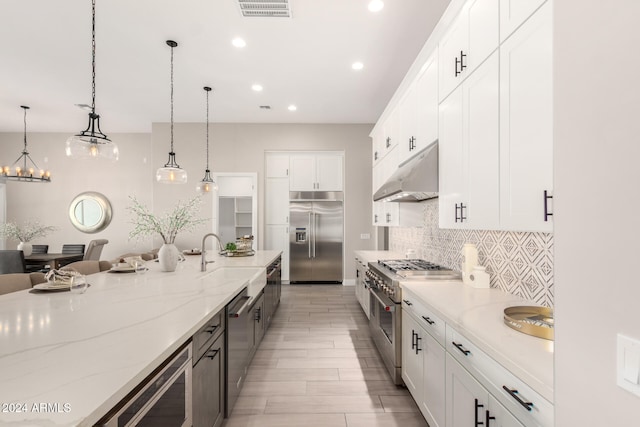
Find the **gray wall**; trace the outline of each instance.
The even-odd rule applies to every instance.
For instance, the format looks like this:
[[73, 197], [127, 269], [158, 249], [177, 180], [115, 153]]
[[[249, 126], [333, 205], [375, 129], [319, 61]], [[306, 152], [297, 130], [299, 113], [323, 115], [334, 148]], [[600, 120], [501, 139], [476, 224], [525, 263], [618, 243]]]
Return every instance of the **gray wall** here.
[[[128, 234], [132, 228], [130, 215], [125, 209], [130, 203], [128, 196], [133, 195], [159, 214], [173, 208], [177, 200], [185, 201], [195, 195], [195, 185], [204, 176], [205, 162], [205, 123], [180, 123], [174, 125], [174, 147], [178, 163], [189, 172], [189, 182], [184, 186], [168, 186], [155, 183], [155, 170], [167, 161], [170, 142], [168, 123], [153, 123], [151, 134], [109, 134], [110, 138], [119, 145], [120, 159], [116, 164], [103, 161], [74, 161], [64, 155], [65, 140], [73, 133], [28, 133], [29, 150], [37, 164], [52, 171], [52, 182], [48, 184], [34, 184], [11, 182], [7, 184], [7, 220], [38, 219], [47, 224], [58, 226], [60, 230], [38, 243], [49, 243], [51, 251], [58, 251], [63, 243], [86, 243], [95, 238], [107, 238], [110, 242], [103, 251], [103, 259], [109, 259], [130, 250], [147, 250], [162, 243], [157, 238], [139, 242], [128, 241]], [[215, 172], [258, 172], [259, 242], [264, 242], [264, 179], [264, 151], [339, 150], [345, 152], [345, 278], [352, 281], [355, 277], [355, 268], [352, 261], [354, 249], [374, 249], [374, 240], [360, 240], [361, 233], [375, 234], [371, 222], [371, 141], [368, 135], [373, 125], [368, 124], [346, 125], [320, 124], [213, 124], [210, 128], [210, 169]], [[113, 223], [105, 230], [95, 235], [84, 234], [74, 229], [67, 217], [69, 203], [78, 193], [89, 190], [104, 193], [110, 200], [114, 209]], [[22, 149], [22, 133], [0, 133], [0, 154], [3, 164], [11, 165]], [[212, 227], [206, 223], [196, 232], [179, 235], [176, 243], [181, 250], [200, 246], [201, 236]], [[212, 217], [212, 203], [206, 198], [201, 209], [202, 217]], [[17, 243], [9, 241], [6, 248], [14, 248]]]
[[638, 267], [638, 238], [640, 231], [637, 216], [640, 205], [639, 181], [640, 92], [637, 51], [640, 44], [640, 30], [636, 22], [640, 13], [640, 3], [635, 0], [606, 1], [600, 0], [560, 0], [554, 2], [554, 147], [555, 297], [556, 319], [555, 366], [556, 426], [638, 426], [640, 398], [616, 386], [616, 334], [622, 333], [640, 340], [640, 322], [637, 315], [640, 290], [635, 272]]

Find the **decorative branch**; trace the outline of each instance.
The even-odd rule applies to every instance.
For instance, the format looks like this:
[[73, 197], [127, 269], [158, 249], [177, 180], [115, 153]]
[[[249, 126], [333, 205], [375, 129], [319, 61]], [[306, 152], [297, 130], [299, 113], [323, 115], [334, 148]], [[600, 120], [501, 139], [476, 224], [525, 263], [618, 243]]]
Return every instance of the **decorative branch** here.
[[52, 226], [44, 226], [35, 221], [24, 222], [23, 226], [13, 222], [8, 222], [0, 227], [0, 237], [11, 238], [26, 243], [38, 238], [46, 237], [50, 233], [58, 230], [58, 227]]

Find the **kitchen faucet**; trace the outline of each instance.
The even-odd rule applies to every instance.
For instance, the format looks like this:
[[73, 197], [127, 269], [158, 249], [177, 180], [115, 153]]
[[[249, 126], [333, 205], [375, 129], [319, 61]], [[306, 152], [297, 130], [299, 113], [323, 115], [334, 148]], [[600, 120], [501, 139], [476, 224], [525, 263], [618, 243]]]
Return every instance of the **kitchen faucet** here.
[[212, 236], [216, 238], [218, 243], [219, 252], [222, 252], [224, 250], [221, 242], [219, 236], [214, 233], [209, 233], [204, 236], [202, 240], [201, 255], [201, 270], [202, 272], [206, 271], [206, 266], [208, 263], [212, 263], [216, 261], [207, 261], [206, 258], [206, 253], [205, 244], [207, 237], [208, 237]]

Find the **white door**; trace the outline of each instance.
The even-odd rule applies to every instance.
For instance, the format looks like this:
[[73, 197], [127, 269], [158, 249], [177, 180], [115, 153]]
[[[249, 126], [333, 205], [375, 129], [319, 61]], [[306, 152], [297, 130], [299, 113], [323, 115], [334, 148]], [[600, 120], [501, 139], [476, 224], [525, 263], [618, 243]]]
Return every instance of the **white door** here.
[[289, 182], [288, 178], [267, 178], [266, 181], [265, 214], [265, 220], [266, 224], [288, 224], [289, 220]]
[[447, 354], [446, 359], [446, 427], [462, 427], [477, 426], [487, 408], [489, 395], [486, 389], [465, 370], [451, 355]]
[[439, 105], [439, 144], [438, 148], [439, 162], [439, 228], [458, 228], [462, 227], [460, 220], [460, 206], [465, 196], [462, 192], [464, 187], [463, 140], [463, 90], [461, 86]]
[[542, 5], [547, 0], [500, 0], [500, 36], [501, 42], [511, 35], [514, 31]]
[[493, 396], [489, 395], [489, 401], [488, 410], [483, 413], [483, 417], [480, 418], [484, 426], [495, 427], [524, 427], [524, 425], [518, 421], [518, 419], [513, 415], [500, 403]]
[[408, 389], [416, 402], [421, 402], [423, 398], [423, 359], [424, 349], [423, 336], [427, 335], [409, 313], [402, 309], [402, 377]]
[[502, 44], [500, 51], [500, 205], [501, 228], [505, 230], [552, 232], [552, 218], [545, 219], [545, 191], [552, 195], [553, 138], [552, 129], [552, 12], [551, 3], [547, 2]]
[[322, 191], [343, 191], [343, 156], [340, 154], [318, 154], [316, 160], [316, 189]]
[[316, 160], [315, 155], [309, 154], [296, 154], [290, 156], [290, 191], [314, 191], [316, 186]]
[[289, 174], [289, 154], [281, 153], [266, 153], [265, 160], [265, 176], [268, 178], [287, 178]]
[[446, 394], [445, 391], [446, 375], [445, 371], [446, 361], [446, 350], [428, 333], [424, 333], [422, 342], [424, 351], [423, 360], [423, 377], [424, 375], [422, 399], [419, 404], [424, 415], [430, 427], [445, 427], [445, 415], [446, 405], [445, 398]]

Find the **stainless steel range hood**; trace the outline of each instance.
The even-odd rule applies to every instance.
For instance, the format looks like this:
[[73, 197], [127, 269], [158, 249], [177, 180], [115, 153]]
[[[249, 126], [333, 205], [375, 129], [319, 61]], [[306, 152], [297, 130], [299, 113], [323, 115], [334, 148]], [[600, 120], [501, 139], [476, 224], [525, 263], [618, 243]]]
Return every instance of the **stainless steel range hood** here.
[[378, 201], [383, 200], [395, 202], [417, 202], [438, 197], [438, 140], [435, 140], [428, 146], [411, 159], [404, 163], [399, 165], [398, 169], [393, 174], [380, 188], [374, 195], [374, 201]]

